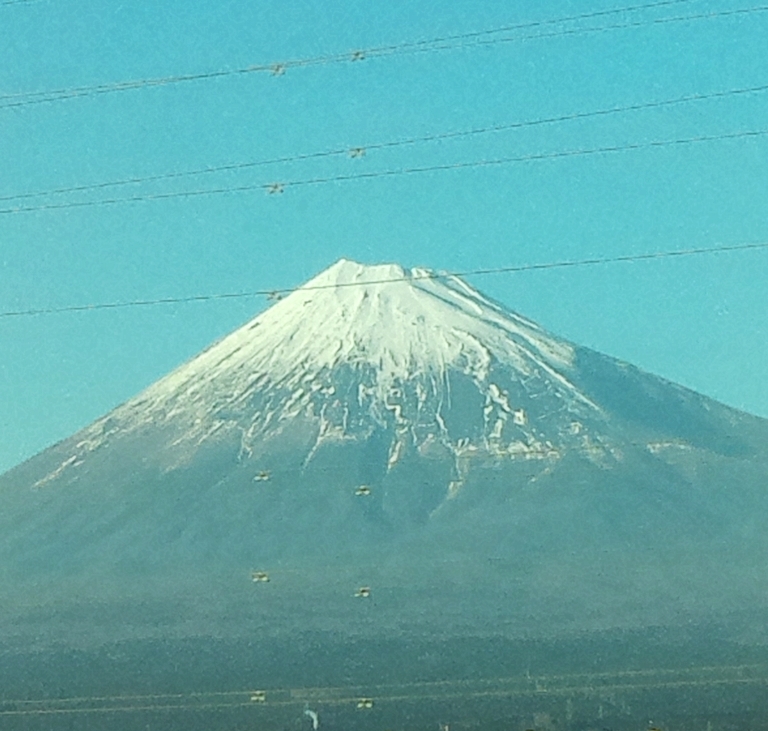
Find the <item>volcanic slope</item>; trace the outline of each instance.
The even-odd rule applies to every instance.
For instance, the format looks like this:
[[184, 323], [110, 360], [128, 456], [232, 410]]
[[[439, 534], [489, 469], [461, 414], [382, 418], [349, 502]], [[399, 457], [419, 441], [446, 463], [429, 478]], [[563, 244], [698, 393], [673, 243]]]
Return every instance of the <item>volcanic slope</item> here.
[[[376, 631], [550, 633], [708, 621], [765, 604], [764, 522], [768, 511], [768, 423], [605, 356], [568, 343], [484, 297], [460, 279], [392, 265], [366, 266], [343, 260], [98, 421], [0, 477], [0, 576], [7, 590], [0, 617], [14, 633], [40, 632], [39, 616], [56, 636], [93, 637], [100, 623], [111, 638], [152, 636], [161, 623], [173, 636], [291, 631], [296, 627], [354, 634]], [[371, 597], [354, 597], [359, 586], [370, 586]], [[262, 570], [271, 581], [251, 581]]]

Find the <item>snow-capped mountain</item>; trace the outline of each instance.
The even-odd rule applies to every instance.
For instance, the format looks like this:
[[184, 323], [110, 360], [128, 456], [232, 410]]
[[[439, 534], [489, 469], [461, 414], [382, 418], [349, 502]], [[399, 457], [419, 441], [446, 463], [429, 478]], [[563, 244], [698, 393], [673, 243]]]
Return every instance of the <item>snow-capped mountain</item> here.
[[606, 415], [588, 395], [571, 382], [577, 352], [572, 345], [553, 337], [528, 320], [504, 310], [456, 277], [437, 278], [427, 270], [406, 271], [395, 265], [363, 266], [344, 259], [236, 331], [82, 432], [67, 458], [37, 482], [38, 487], [66, 475], [74, 477], [89, 454], [131, 434], [160, 430], [163, 450], [156, 455], [164, 469], [172, 470], [190, 463], [203, 445], [232, 440], [239, 442], [238, 461], [257, 464], [264, 445], [299, 421], [314, 432], [313, 443], [301, 462], [306, 465], [324, 444], [351, 439], [364, 440], [380, 429], [391, 432], [386, 466], [393, 467], [405, 450], [444, 447], [456, 456], [458, 474], [463, 456], [479, 451], [512, 459], [553, 458], [565, 449], [581, 449], [599, 459], [608, 458], [612, 448], [600, 437]]
[[[768, 513], [768, 423], [555, 336], [488, 299], [458, 278], [393, 265], [365, 266], [342, 260], [126, 403], [76, 434], [0, 477], [0, 577], [9, 589], [0, 620], [22, 631], [29, 602], [76, 619], [62, 632], [85, 637], [94, 630], [84, 607], [111, 605], [125, 619], [118, 634], [142, 637], [156, 630], [142, 607], [168, 615], [173, 634], [236, 634], [255, 624], [284, 632], [289, 626], [362, 633], [375, 631], [350, 600], [356, 587], [371, 585], [378, 602], [376, 632], [418, 626], [438, 633], [492, 627], [513, 633], [676, 623], [691, 617], [719, 617], [744, 606], [764, 607], [761, 585], [768, 573], [756, 556], [767, 547], [761, 528]], [[272, 578], [254, 605], [252, 577]]]

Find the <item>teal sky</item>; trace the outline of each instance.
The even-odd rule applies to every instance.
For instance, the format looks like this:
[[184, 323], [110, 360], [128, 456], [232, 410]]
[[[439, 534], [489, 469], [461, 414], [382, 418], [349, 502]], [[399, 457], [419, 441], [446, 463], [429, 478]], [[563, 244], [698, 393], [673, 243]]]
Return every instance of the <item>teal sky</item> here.
[[[768, 241], [768, 137], [758, 137], [292, 188], [272, 197], [261, 191], [0, 215], [0, 311], [297, 286], [342, 256], [368, 263], [386, 262], [458, 270]], [[768, 84], [768, 12], [764, 11], [292, 69], [281, 76], [256, 73], [2, 109], [0, 97], [0, 196], [292, 155]], [[629, 0], [550, 0], [546, 2], [350, 0], [260, 2], [44, 0], [0, 7], [0, 95], [235, 68], [475, 31], [638, 4]], [[741, 409], [768, 417], [768, 250], [628, 264], [474, 277], [471, 283], [556, 334], [615, 356]], [[81, 428], [267, 306], [264, 297], [29, 317], [0, 317], [0, 472]], [[768, 129], [768, 91], [441, 142], [372, 151], [359, 160], [341, 156], [54, 198], [30, 199], [25, 204], [245, 185]], [[659, 8], [546, 27], [553, 31], [750, 8], [744, 0], [693, 0]]]

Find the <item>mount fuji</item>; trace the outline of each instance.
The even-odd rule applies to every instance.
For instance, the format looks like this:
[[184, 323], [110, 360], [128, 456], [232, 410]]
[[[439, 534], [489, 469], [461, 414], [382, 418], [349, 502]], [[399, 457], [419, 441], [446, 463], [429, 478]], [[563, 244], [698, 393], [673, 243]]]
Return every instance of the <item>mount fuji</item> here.
[[155, 638], [289, 636], [299, 629], [340, 637], [570, 636], [579, 633], [724, 622], [765, 610], [768, 603], [768, 421], [738, 411], [622, 362], [563, 340], [494, 302], [457, 277], [393, 265], [365, 266], [343, 259], [242, 327], [83, 430], [0, 476], [0, 626], [6, 643], [82, 647]]

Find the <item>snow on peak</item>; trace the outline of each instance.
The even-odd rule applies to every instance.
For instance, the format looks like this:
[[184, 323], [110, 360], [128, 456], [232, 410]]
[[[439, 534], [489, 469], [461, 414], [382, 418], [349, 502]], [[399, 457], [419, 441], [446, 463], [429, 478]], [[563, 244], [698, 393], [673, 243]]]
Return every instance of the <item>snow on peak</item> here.
[[304, 285], [305, 290], [310, 287], [338, 286], [349, 286], [403, 279], [407, 276], [407, 271], [397, 264], [363, 265], [348, 259], [342, 258]]
[[551, 336], [534, 323], [495, 304], [459, 278], [419, 268], [406, 269], [394, 264], [367, 266], [343, 258], [261, 314], [146, 390], [125, 406], [149, 419], [158, 407], [166, 414], [193, 405], [204, 420], [205, 404], [244, 399], [244, 394], [267, 387], [299, 394], [307, 383], [324, 381], [322, 375], [342, 367], [375, 373], [374, 382], [368, 386], [381, 403], [393, 387], [417, 377], [434, 384], [446, 383], [447, 371], [462, 372], [487, 391], [490, 369], [502, 367], [520, 379], [545, 379], [564, 400], [595, 408], [567, 379], [574, 356], [573, 346]]
[[422, 373], [441, 377], [449, 367], [461, 371], [483, 382], [493, 361], [503, 363], [524, 375], [543, 370], [567, 387], [564, 373], [573, 362], [573, 347], [545, 333], [536, 324], [502, 309], [457, 277], [440, 275], [427, 269], [406, 270], [396, 265], [367, 266], [342, 259], [196, 358], [156, 384], [152, 391], [169, 391], [199, 379], [211, 382], [237, 371], [266, 376], [273, 383], [290, 386], [298, 383], [309, 374], [345, 364], [352, 366], [371, 365], [377, 370], [380, 388], [385, 391], [394, 382]]
[[[394, 264], [368, 266], [342, 259], [244, 325], [88, 428], [78, 447], [83, 453], [96, 449], [114, 433], [173, 423], [174, 445], [184, 443], [187, 456], [214, 434], [235, 430], [242, 433], [242, 450], [249, 455], [262, 436], [299, 415], [319, 421], [318, 443], [325, 438], [347, 437], [354, 417], [357, 428], [393, 419], [399, 433], [413, 429], [450, 442], [444, 417], [454, 400], [451, 388], [460, 380], [474, 384], [484, 443], [500, 445], [508, 452], [535, 449], [544, 453], [552, 450], [547, 434], [556, 439], [579, 420], [601, 412], [570, 380], [575, 354], [573, 346], [546, 333], [537, 325], [489, 300], [460, 278], [420, 268], [406, 269]], [[535, 424], [537, 413], [527, 414], [526, 407], [541, 411], [550, 426]], [[396, 461], [402, 439], [393, 440], [393, 454]]]

